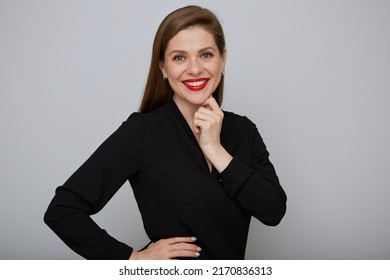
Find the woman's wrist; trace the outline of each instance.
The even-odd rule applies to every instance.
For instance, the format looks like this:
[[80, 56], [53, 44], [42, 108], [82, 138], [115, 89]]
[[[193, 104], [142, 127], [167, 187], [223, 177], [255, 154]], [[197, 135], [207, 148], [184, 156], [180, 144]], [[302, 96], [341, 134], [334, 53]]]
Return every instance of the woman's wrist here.
[[209, 160], [219, 173], [221, 173], [229, 164], [233, 158], [225, 149], [221, 144], [217, 147], [212, 149], [207, 149], [203, 151], [208, 160]]

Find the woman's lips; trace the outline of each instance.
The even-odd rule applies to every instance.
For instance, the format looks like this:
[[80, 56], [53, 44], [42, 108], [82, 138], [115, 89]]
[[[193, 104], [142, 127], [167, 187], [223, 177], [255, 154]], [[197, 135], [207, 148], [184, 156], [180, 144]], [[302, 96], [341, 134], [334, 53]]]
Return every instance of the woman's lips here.
[[205, 78], [199, 78], [197, 79], [190, 79], [182, 81], [185, 86], [189, 89], [193, 91], [197, 91], [201, 90], [206, 87], [207, 83], [208, 83], [209, 79]]

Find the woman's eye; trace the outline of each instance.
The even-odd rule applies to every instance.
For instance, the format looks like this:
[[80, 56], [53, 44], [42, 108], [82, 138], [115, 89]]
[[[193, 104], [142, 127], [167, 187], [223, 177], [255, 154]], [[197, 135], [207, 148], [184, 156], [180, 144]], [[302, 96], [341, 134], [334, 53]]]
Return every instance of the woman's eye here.
[[175, 57], [174, 55], [174, 60], [177, 61], [183, 61], [185, 59], [184, 56], [180, 55], [176, 55]]
[[209, 58], [210, 58], [214, 55], [211, 53], [204, 53], [203, 55], [202, 53], [202, 58], [206, 59]]

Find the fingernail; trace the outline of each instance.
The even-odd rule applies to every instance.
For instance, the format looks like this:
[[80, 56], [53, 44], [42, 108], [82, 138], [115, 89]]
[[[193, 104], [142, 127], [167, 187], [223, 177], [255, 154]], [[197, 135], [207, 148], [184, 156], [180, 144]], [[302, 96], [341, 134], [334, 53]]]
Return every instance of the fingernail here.
[[202, 249], [199, 247], [197, 247], [197, 251], [201, 251]]
[[196, 241], [198, 239], [195, 237], [191, 237], [191, 238], [192, 241]]
[[197, 257], [201, 256], [200, 255], [200, 253], [196, 252], [195, 255]]

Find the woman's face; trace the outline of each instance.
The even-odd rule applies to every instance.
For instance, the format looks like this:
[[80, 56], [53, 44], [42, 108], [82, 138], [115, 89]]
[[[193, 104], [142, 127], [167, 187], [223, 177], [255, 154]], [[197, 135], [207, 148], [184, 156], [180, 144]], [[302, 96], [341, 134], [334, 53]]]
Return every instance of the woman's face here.
[[165, 54], [165, 61], [159, 64], [162, 72], [163, 76], [167, 77], [169, 83], [174, 92], [174, 99], [178, 105], [191, 106], [200, 106], [210, 97], [217, 87], [220, 82], [225, 63], [226, 55], [226, 50], [221, 56], [211, 33], [200, 27], [191, 27], [181, 31], [177, 34], [169, 41]]

